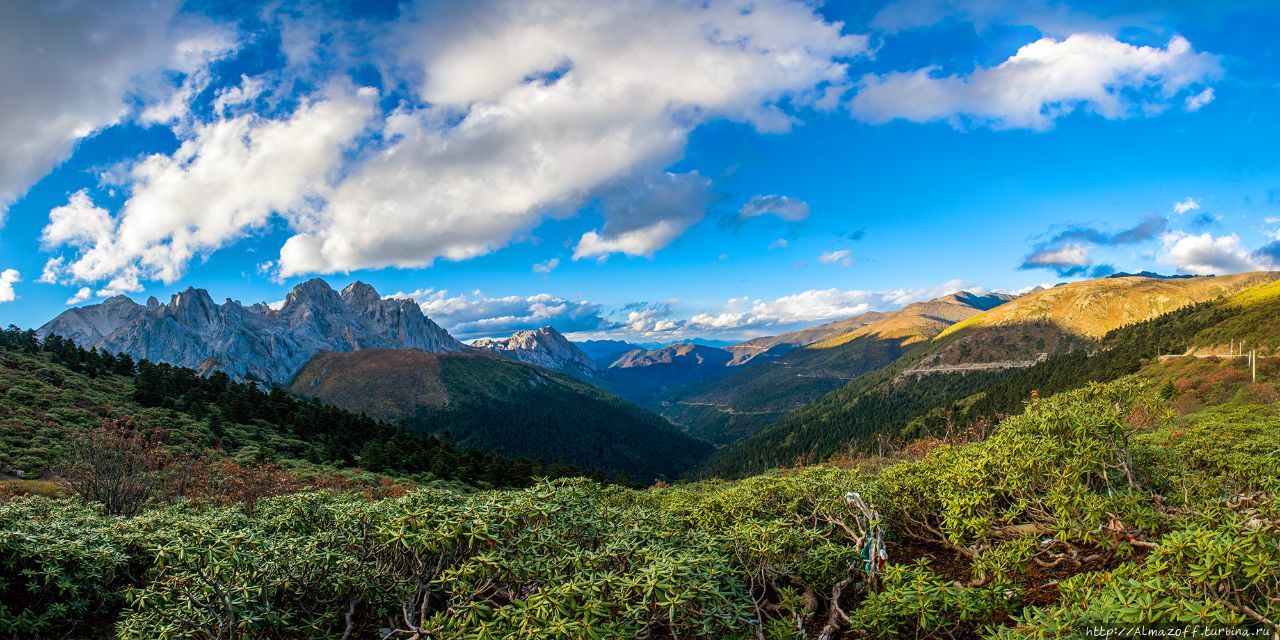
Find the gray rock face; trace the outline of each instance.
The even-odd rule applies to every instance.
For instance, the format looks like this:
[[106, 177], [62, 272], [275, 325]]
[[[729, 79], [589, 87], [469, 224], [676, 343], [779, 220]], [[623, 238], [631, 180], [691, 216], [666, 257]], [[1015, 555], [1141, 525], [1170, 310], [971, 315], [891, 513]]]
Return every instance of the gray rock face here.
[[500, 339], [480, 339], [471, 343], [475, 347], [492, 351], [521, 362], [582, 375], [592, 375], [596, 367], [590, 357], [551, 326], [547, 326], [534, 330], [518, 331], [508, 338]]
[[272, 309], [261, 302], [247, 307], [230, 300], [218, 306], [205, 290], [191, 288], [174, 295], [166, 305], [152, 298], [144, 307], [121, 295], [99, 304], [68, 310], [39, 329], [37, 335], [58, 334], [85, 346], [126, 353], [133, 357], [194, 368], [203, 372], [216, 368], [237, 379], [286, 384], [311, 357], [321, 350], [346, 352], [369, 348], [414, 349], [431, 352], [460, 351], [466, 347], [425, 315], [413, 300], [383, 300], [371, 286], [357, 281], [339, 293], [319, 278], [295, 286], [280, 309]]

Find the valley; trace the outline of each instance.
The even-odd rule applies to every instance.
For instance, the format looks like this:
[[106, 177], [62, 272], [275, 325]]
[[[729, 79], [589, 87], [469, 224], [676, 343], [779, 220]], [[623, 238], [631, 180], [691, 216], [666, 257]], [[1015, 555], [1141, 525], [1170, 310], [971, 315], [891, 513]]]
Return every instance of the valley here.
[[[188, 290], [165, 305], [113, 301], [69, 311], [37, 331], [7, 330], [0, 341], [0, 526], [11, 535], [0, 539], [0, 626], [17, 634], [114, 628], [159, 637], [194, 614], [215, 638], [250, 623], [264, 637], [303, 625], [325, 636], [390, 624], [399, 633], [455, 637], [477, 627], [520, 638], [530, 623], [558, 629], [568, 637], [633, 637], [659, 627], [674, 638], [752, 637], [754, 630], [835, 638], [916, 635], [1031, 637], [1115, 619], [1152, 620], [1185, 609], [1228, 626], [1259, 627], [1279, 573], [1263, 568], [1253, 583], [1224, 577], [1230, 595], [1192, 596], [1199, 579], [1187, 563], [1219, 540], [1267, 567], [1280, 566], [1272, 492], [1280, 491], [1280, 368], [1274, 351], [1280, 324], [1280, 272], [1198, 279], [1116, 278], [1076, 282], [1018, 296], [960, 293], [787, 334], [719, 347], [686, 342], [648, 349], [620, 341], [576, 344], [550, 326], [465, 344], [407, 305], [353, 285], [338, 293], [319, 280], [299, 285], [280, 307], [208, 304], [204, 292]], [[32, 576], [37, 562], [69, 585], [65, 591], [43, 591]], [[1159, 605], [1151, 614], [1129, 614], [1122, 603], [1140, 592]], [[257, 587], [265, 595], [205, 609], [224, 593]], [[207, 343], [236, 346], [234, 357], [216, 358], [196, 348]], [[513, 605], [514, 588], [559, 595]], [[1259, 353], [1256, 375], [1237, 354], [1242, 344]], [[1158, 586], [1096, 582], [1125, 574]]]
[[1280, 90], [1280, 3], [1045, 0], [483, 0], [2, 0], [0, 25], [0, 640], [1215, 640], [1280, 637]]

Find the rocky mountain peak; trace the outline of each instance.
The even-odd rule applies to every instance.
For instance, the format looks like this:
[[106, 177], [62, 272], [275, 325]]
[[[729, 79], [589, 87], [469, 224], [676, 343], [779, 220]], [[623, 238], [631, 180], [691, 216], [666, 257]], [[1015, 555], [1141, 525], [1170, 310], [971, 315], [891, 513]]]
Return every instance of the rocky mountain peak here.
[[168, 305], [152, 298], [144, 308], [125, 297], [64, 312], [39, 330], [40, 335], [56, 333], [83, 345], [203, 370], [210, 367], [221, 369], [233, 377], [285, 384], [314, 355], [321, 351], [347, 352], [370, 348], [411, 349], [427, 352], [459, 351], [465, 347], [425, 315], [417, 305], [407, 300], [382, 300], [373, 287], [359, 281], [345, 288], [341, 295], [318, 277], [295, 286], [278, 312], [261, 302], [246, 308], [232, 299], [219, 306], [204, 289], [189, 288], [172, 296]]
[[368, 304], [380, 301], [381, 297], [375, 289], [370, 285], [361, 281], [357, 281], [352, 283], [342, 290], [340, 296], [348, 304]]
[[286, 297], [284, 309], [306, 305], [308, 306], [335, 309], [344, 306], [342, 297], [325, 281], [319, 278], [313, 278], [295, 286]]
[[473, 346], [494, 351], [516, 360], [536, 365], [575, 373], [590, 374], [595, 368], [594, 362], [580, 349], [566, 338], [552, 326], [544, 326], [537, 329], [516, 331], [508, 338], [498, 339], [486, 338], [473, 342]]

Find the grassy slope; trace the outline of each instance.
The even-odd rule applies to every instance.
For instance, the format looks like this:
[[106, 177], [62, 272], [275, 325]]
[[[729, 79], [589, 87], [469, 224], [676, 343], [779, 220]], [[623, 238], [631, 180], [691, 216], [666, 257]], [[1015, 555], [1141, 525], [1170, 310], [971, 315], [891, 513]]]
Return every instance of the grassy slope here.
[[759, 362], [723, 378], [688, 386], [664, 397], [663, 414], [685, 427], [694, 435], [721, 444], [727, 444], [751, 434], [858, 377], [890, 365], [922, 343], [937, 335], [952, 323], [971, 316], [999, 301], [980, 297], [948, 296], [938, 300], [912, 304], [893, 314], [882, 314], [873, 322], [824, 339], [776, 360]]
[[[742, 440], [717, 452], [701, 470], [709, 475], [739, 475], [798, 461], [825, 459], [848, 448], [863, 448], [877, 432], [896, 437], [913, 437], [1017, 412], [1031, 392], [1052, 393], [1072, 388], [1091, 380], [1108, 380], [1139, 370], [1146, 360], [1163, 353], [1177, 353], [1220, 332], [1223, 326], [1239, 327], [1239, 337], [1254, 335], [1238, 325], [1250, 322], [1260, 342], [1280, 314], [1280, 295], [1265, 295], [1279, 285], [1266, 284], [1226, 301], [1205, 303], [1162, 315], [1143, 323], [1121, 327], [1104, 337], [1091, 355], [1082, 351], [1060, 354], [1030, 368], [1001, 371], [900, 378], [902, 371], [950, 350], [956, 350], [970, 332], [983, 329], [982, 322], [970, 322], [971, 331], [946, 331], [931, 344], [918, 347], [886, 369], [869, 373]], [[1225, 280], [1229, 291], [1243, 282], [1267, 281], [1277, 274], [1247, 274]], [[989, 313], [1008, 313], [1002, 306]], [[1113, 290], [1116, 285], [1106, 282], [1104, 289]], [[1144, 298], [1150, 293], [1143, 282]]]
[[555, 462], [563, 462], [646, 483], [658, 478], [674, 478], [701, 461], [711, 450], [711, 446], [676, 429], [660, 417], [573, 377], [504, 359], [468, 354], [434, 354], [386, 350], [368, 350], [349, 354], [323, 354], [305, 367], [291, 386], [294, 391], [355, 411], [377, 411], [380, 417], [404, 420], [411, 429], [434, 433], [448, 432], [453, 440], [462, 446]]
[[[0, 503], [0, 528], [18, 533], [1, 539], [0, 602], [22, 614], [0, 619], [15, 636], [32, 617], [58, 638], [87, 628], [116, 629], [132, 637], [172, 637], [223, 621], [228, 609], [264, 637], [339, 636], [347, 626], [362, 638], [406, 610], [424, 611], [433, 632], [451, 638], [481, 629], [497, 637], [526, 637], [531, 629], [556, 629], [555, 637], [668, 637], [682, 640], [820, 637], [906, 638], [1075, 638], [1099, 624], [1277, 628], [1280, 596], [1280, 424], [1272, 393], [1202, 372], [1219, 394], [1195, 411], [1171, 417], [1153, 385], [1129, 379], [1035, 401], [1024, 415], [1003, 422], [986, 441], [946, 443], [893, 459], [865, 459], [852, 468], [825, 466], [772, 472], [738, 482], [703, 482], [639, 491], [579, 481], [544, 483], [526, 490], [466, 493], [432, 489], [374, 503], [328, 492], [260, 500], [256, 512], [185, 505], [152, 511], [136, 518], [106, 518], [77, 501], [18, 500]], [[879, 513], [887, 562], [864, 564], [866, 526], [844, 492], [857, 490]], [[420, 601], [410, 586], [443, 575]], [[223, 601], [222, 593], [254, 590], [262, 596]], [[60, 589], [45, 589], [45, 575], [57, 575]], [[876, 580], [866, 580], [867, 566], [878, 568]]]

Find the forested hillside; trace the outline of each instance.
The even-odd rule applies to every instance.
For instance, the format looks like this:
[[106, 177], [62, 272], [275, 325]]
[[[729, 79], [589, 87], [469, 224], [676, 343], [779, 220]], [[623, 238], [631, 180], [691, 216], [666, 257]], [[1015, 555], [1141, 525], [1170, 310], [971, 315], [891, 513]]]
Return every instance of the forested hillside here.
[[237, 383], [220, 373], [202, 377], [192, 370], [86, 350], [53, 334], [39, 341], [32, 332], [12, 328], [0, 333], [0, 471], [12, 477], [41, 478], [62, 460], [74, 444], [98, 430], [119, 431], [162, 441], [166, 455], [202, 468], [219, 461], [250, 467], [263, 463], [305, 468], [310, 474], [333, 475], [337, 470], [359, 468], [368, 471], [453, 480], [497, 486], [526, 485], [536, 476], [576, 474], [575, 469], [498, 456], [461, 448], [442, 438], [409, 433], [399, 426], [310, 401], [301, 400], [278, 389], [267, 392], [252, 384]]
[[[1161, 354], [1180, 354], [1199, 346], [1224, 342], [1227, 333], [1255, 345], [1272, 340], [1274, 321], [1261, 319], [1280, 317], [1280, 297], [1264, 295], [1278, 285], [1272, 284], [1241, 292], [1238, 296], [1189, 306], [1155, 318], [1113, 330], [1088, 348], [1057, 354], [1029, 367], [958, 373], [910, 374], [923, 360], [953, 349], [967, 334], [961, 330], [942, 335], [933, 343], [921, 345], [886, 369], [867, 374], [719, 452], [705, 465], [704, 474], [738, 476], [777, 466], [822, 460], [847, 450], [865, 450], [874, 446], [876, 437], [900, 440], [960, 430], [992, 422], [1019, 411], [1031, 394], [1048, 395], [1078, 387], [1090, 381], [1104, 381], [1135, 372]], [[1246, 324], [1241, 317], [1256, 318]]]
[[464, 447], [553, 462], [561, 461], [618, 478], [647, 484], [659, 479], [674, 480], [710, 455], [713, 447], [678, 430], [662, 418], [569, 375], [498, 357], [472, 354], [435, 354], [418, 351], [370, 349], [349, 353], [321, 353], [304, 367], [289, 388], [294, 392], [352, 410], [401, 421], [413, 432], [450, 435], [451, 440]]

